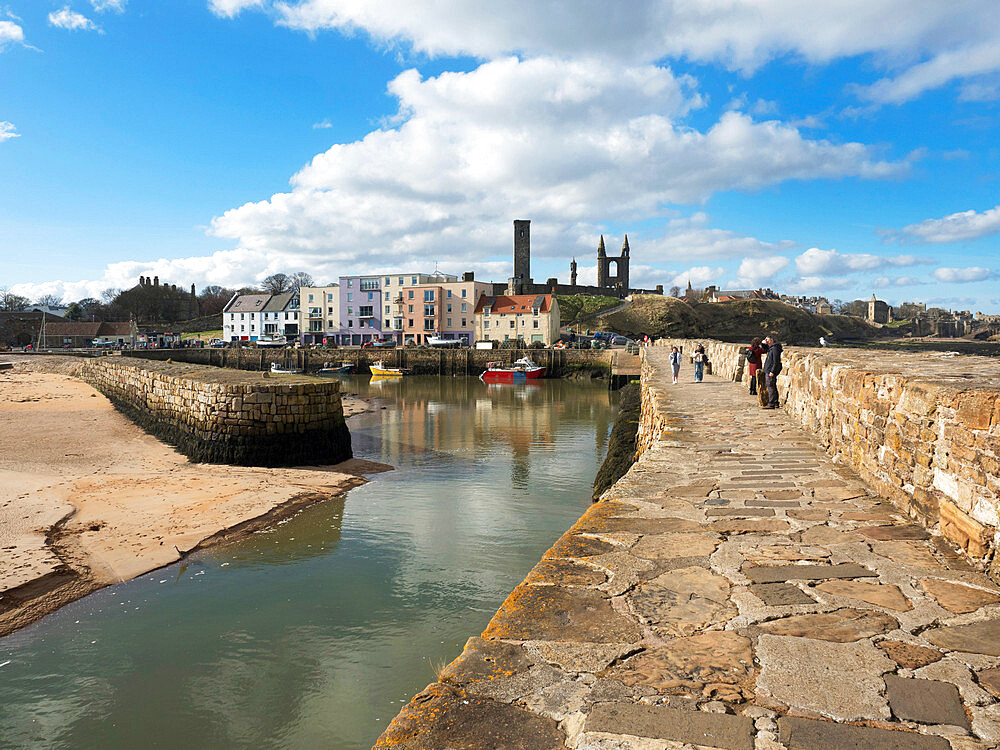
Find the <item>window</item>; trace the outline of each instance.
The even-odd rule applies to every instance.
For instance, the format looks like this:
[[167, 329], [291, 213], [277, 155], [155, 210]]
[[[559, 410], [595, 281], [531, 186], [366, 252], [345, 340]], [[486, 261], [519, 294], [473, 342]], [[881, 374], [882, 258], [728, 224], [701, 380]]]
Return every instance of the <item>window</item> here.
[[425, 319], [424, 324], [424, 331], [433, 331], [435, 326], [434, 325], [434, 320], [430, 319]]
[[535, 329], [539, 328], [539, 322], [538, 320], [534, 320], [533, 322], [533, 326]]
[[364, 291], [378, 290], [379, 284], [378, 279], [362, 279], [359, 284], [359, 288]]
[[434, 301], [435, 298], [435, 294], [433, 290], [424, 290], [424, 302], [430, 301]]
[[424, 305], [424, 317], [433, 317], [435, 314], [435, 305]]
[[412, 314], [414, 306], [412, 305], [408, 305], [408, 312]]
[[515, 319], [511, 319], [509, 323], [509, 327], [513, 329], [514, 328], [516, 323]]
[[467, 290], [463, 288], [461, 291], [461, 296], [464, 298], [468, 297], [467, 296]]
[[348, 293], [347, 296], [347, 301], [353, 301], [353, 295], [352, 293]]
[[385, 277], [385, 285], [388, 286], [391, 284], [391, 277], [387, 277], [389, 276]]
[[461, 312], [466, 313], [467, 311], [467, 303], [463, 302], [461, 306]]
[[359, 317], [364, 318], [373, 318], [374, 310], [373, 306], [359, 306]]
[[491, 308], [489, 307], [485, 307], [483, 313], [485, 316], [489, 316], [491, 312]]
[[400, 276], [399, 278], [398, 276], [398, 285], [401, 286], [404, 284], [404, 277]]
[[408, 325], [409, 327], [413, 327], [413, 319], [409, 319], [408, 321]]
[[467, 319], [463, 317], [461, 320], [461, 326], [462, 328], [466, 328], [467, 326]]
[[245, 326], [243, 325], [240, 326], [240, 331], [243, 332], [245, 331]]
[[328, 315], [333, 315], [334, 313], [334, 308], [332, 307], [328, 307]]
[[387, 292], [385, 292], [384, 297], [385, 300], [388, 301], [390, 300], [390, 294], [387, 290]]
[[390, 307], [389, 305], [385, 305], [384, 308], [384, 312], [387, 314], [391, 313], [390, 312]]
[[310, 294], [308, 296], [308, 301], [311, 302], [313, 301], [313, 296], [314, 295]]
[[447, 327], [451, 328], [450, 327], [452, 326], [452, 320], [451, 318], [447, 318]]
[[348, 279], [347, 278], [346, 283], [347, 288], [352, 288], [353, 281], [352, 279]]
[[452, 290], [448, 289], [447, 292], [447, 298], [449, 298], [449, 300], [452, 296]]
[[412, 290], [408, 290], [408, 299], [413, 299], [414, 297], [414, 291]]
[[391, 323], [389, 319], [386, 319], [385, 321], [384, 328], [386, 329], [390, 329], [391, 327]]
[[329, 329], [333, 329], [334, 327], [334, 325], [333, 320], [328, 320], [327, 323], [327, 328]]
[[416, 285], [418, 282], [418, 280], [416, 276], [413, 276], [411, 282], [412, 284]]
[[489, 329], [490, 327], [490, 321], [488, 320], [484, 320], [483, 325], [484, 329]]
[[241, 312], [240, 315], [240, 319], [243, 320], [244, 318], [244, 313]]
[[347, 322], [348, 322], [348, 327], [353, 327], [353, 325], [354, 321], [349, 319]]
[[452, 312], [452, 306], [449, 302], [449, 304], [447, 304], [447, 312], [450, 313]]
[[347, 310], [348, 315], [352, 315], [353, 313], [353, 307], [348, 305]]
[[[333, 300], [333, 295], [332, 293], [328, 293], [327, 296], [327, 300], [328, 302], [332, 302]], [[310, 299], [311, 301], [311, 296]]]
[[371, 301], [373, 300], [373, 293], [369, 292], [368, 295], [368, 300]]

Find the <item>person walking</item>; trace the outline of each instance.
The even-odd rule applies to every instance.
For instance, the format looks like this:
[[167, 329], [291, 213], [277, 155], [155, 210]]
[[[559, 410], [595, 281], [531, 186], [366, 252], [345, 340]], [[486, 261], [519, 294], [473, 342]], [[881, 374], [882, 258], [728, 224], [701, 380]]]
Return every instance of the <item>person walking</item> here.
[[779, 407], [779, 399], [776, 380], [782, 369], [782, 362], [781, 360], [782, 348], [781, 344], [776, 341], [773, 336], [769, 336], [764, 340], [768, 347], [767, 354], [763, 367], [767, 385], [768, 401], [768, 405], [764, 408], [774, 409]]
[[698, 344], [695, 350], [695, 354], [693, 356], [695, 371], [695, 382], [702, 382], [703, 380], [705, 365], [707, 359], [703, 345]]
[[749, 395], [757, 395], [757, 373], [761, 366], [763, 350], [760, 338], [754, 338], [746, 351], [746, 358], [749, 380]]
[[681, 354], [677, 347], [673, 345], [670, 355], [670, 362], [672, 373], [672, 380], [673, 384], [677, 384], [681, 361]]

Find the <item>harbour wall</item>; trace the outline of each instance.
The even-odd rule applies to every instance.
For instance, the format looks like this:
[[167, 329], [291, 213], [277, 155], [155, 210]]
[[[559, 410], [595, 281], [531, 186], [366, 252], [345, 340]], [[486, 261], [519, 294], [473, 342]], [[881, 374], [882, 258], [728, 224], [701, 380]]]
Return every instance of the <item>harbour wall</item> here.
[[[899, 353], [884, 351], [787, 347], [783, 353], [784, 368], [777, 381], [782, 407], [815, 436], [828, 453], [852, 468], [877, 491], [926, 527], [938, 527], [941, 533], [978, 561], [990, 563], [991, 578], [1000, 582], [1000, 466], [1000, 360], [987, 357], [957, 356], [952, 353]], [[668, 339], [657, 341], [656, 346], [678, 345], [684, 354], [682, 378], [694, 371], [689, 356], [698, 342], [704, 345], [714, 374], [738, 382], [746, 381], [743, 345], [708, 340]], [[644, 379], [638, 445], [641, 452], [664, 431], [656, 386]], [[747, 408], [758, 408], [748, 396]]]
[[344, 420], [339, 383], [335, 381], [315, 383], [270, 383], [235, 374], [219, 379], [217, 369], [171, 363], [106, 357], [87, 361], [82, 367], [81, 377], [107, 397], [125, 415], [152, 434], [174, 446], [193, 461], [256, 466], [323, 465], [334, 464], [352, 457], [350, 433]]
[[151, 360], [166, 360], [254, 371], [268, 370], [273, 362], [282, 367], [315, 372], [329, 362], [338, 365], [342, 362], [351, 362], [357, 372], [366, 373], [369, 365], [382, 360], [387, 367], [403, 367], [415, 375], [478, 376], [486, 369], [487, 363], [497, 361], [509, 364], [525, 355], [546, 368], [548, 377], [603, 376], [610, 373], [615, 350], [503, 350], [392, 348], [310, 350], [300, 349], [265, 349], [239, 348], [209, 349], [131, 350], [124, 353], [127, 357]]

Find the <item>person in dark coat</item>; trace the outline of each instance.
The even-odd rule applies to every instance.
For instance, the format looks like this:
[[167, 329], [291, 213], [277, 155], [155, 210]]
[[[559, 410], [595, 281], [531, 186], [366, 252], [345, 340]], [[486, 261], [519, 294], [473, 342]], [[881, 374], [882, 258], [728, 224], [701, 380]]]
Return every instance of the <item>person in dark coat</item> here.
[[779, 407], [776, 379], [782, 369], [782, 363], [781, 359], [782, 347], [771, 335], [764, 340], [768, 347], [766, 358], [764, 362], [763, 369], [766, 380], [768, 396], [768, 404], [765, 408], [773, 409]]
[[754, 338], [751, 342], [749, 347], [746, 351], [746, 361], [748, 370], [749, 384], [749, 395], [757, 395], [757, 371], [761, 368], [763, 351], [760, 338]]

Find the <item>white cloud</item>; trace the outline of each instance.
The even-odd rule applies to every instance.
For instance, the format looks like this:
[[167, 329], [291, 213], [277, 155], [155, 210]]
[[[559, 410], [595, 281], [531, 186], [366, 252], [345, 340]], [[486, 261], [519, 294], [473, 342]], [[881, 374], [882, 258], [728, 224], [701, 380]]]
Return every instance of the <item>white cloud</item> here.
[[59, 10], [49, 13], [48, 18], [49, 24], [55, 27], [70, 30], [101, 30], [90, 19], [83, 15], [70, 9], [68, 5]]
[[264, 0], [209, 0], [208, 6], [212, 13], [219, 17], [232, 18], [240, 14], [243, 10], [254, 9], [259, 9], [264, 7]]
[[95, 11], [103, 13], [103, 12], [112, 11], [119, 13], [123, 12], [127, 3], [127, 0], [91, 0], [91, 3]]
[[9, 44], [23, 44], [24, 40], [23, 29], [18, 24], [8, 20], [0, 20], [0, 53]]
[[898, 231], [883, 232], [883, 236], [891, 240], [895, 240], [905, 244], [931, 244], [961, 242], [995, 234], [1000, 232], [1000, 205], [981, 213], [971, 210], [951, 214], [941, 219], [928, 219], [915, 224], [909, 225]]
[[876, 102], [902, 102], [953, 80], [996, 70], [1000, 67], [1000, 24], [996, 23], [995, 0], [957, 0], [951, 3], [902, 0], [840, 0], [834, 3], [805, 3], [797, 0], [633, 0], [625, 4], [594, 0], [577, 0], [569, 13], [566, 3], [508, 0], [501, 13], [474, 0], [437, 0], [433, 4], [396, 0], [368, 3], [355, 0], [209, 0], [216, 14], [232, 16], [248, 6], [270, 11], [280, 24], [312, 33], [327, 28], [346, 33], [365, 32], [380, 43], [402, 43], [429, 55], [470, 55], [486, 59], [513, 52], [529, 55], [577, 56], [582, 48], [602, 57], [635, 63], [679, 57], [702, 63], [717, 62], [749, 73], [770, 60], [789, 55], [813, 64], [868, 54], [889, 76], [857, 91]]
[[671, 220], [663, 236], [659, 238], [651, 238], [643, 242], [643, 252], [648, 257], [672, 263], [676, 258], [722, 259], [752, 256], [757, 257], [772, 255], [777, 252], [795, 249], [796, 243], [789, 241], [769, 242], [723, 229], [706, 227], [708, 216], [700, 212], [688, 218]]
[[716, 283], [719, 278], [724, 273], [724, 269], [720, 267], [697, 266], [676, 274], [667, 286], [678, 286], [683, 289], [686, 288], [689, 282], [695, 288], [702, 288], [708, 285]]
[[904, 276], [895, 278], [885, 277], [880, 277], [873, 280], [872, 285], [877, 288], [890, 287], [914, 286], [927, 284], [927, 280], [909, 276]]
[[[549, 235], [535, 233], [541, 255], [556, 241], [566, 255], [565, 238], [595, 220], [626, 222], [665, 214], [667, 204], [701, 202], [718, 190], [753, 190], [788, 180], [855, 175], [874, 179], [899, 174], [906, 165], [873, 160], [866, 146], [805, 139], [796, 130], [776, 122], [758, 123], [745, 114], [729, 112], [704, 133], [674, 123], [702, 102], [691, 80], [658, 66], [619, 67], [599, 60], [503, 59], [485, 63], [471, 72], [453, 72], [426, 79], [412, 69], [391, 80], [388, 91], [399, 99], [398, 127], [373, 131], [360, 141], [334, 145], [291, 178], [292, 190], [230, 210], [213, 221], [211, 233], [252, 250], [329, 255], [352, 261], [363, 247], [374, 262], [394, 262], [436, 254], [506, 251], [509, 220], [516, 216], [529, 216]], [[677, 227], [674, 236], [655, 241], [651, 256], [663, 256], [693, 248], [704, 256], [772, 255], [786, 246], [699, 227]]]
[[0, 121], [0, 143], [10, 139], [20, 137], [20, 134], [16, 130], [16, 126], [12, 123], [8, 121]]
[[322, 121], [314, 123], [312, 126], [313, 129], [329, 129], [333, 127], [332, 123], [327, 119], [322, 120]]
[[793, 280], [785, 287], [788, 292], [795, 293], [826, 293], [830, 290], [841, 290], [853, 288], [856, 284], [856, 279], [849, 277], [811, 276], [802, 276]]
[[933, 270], [933, 276], [940, 281], [950, 283], [966, 283], [986, 280], [994, 277], [994, 273], [991, 269], [975, 266], [977, 267], [955, 268], [944, 267]]
[[772, 284], [777, 274], [783, 270], [790, 264], [790, 260], [783, 256], [772, 256], [759, 258], [744, 258], [741, 262], [737, 272], [737, 278], [728, 282], [732, 288], [749, 288], [753, 289]]
[[795, 260], [797, 272], [804, 276], [832, 276], [852, 271], [871, 270], [888, 267], [901, 267], [925, 264], [933, 261], [911, 255], [883, 256], [861, 253], [841, 253], [835, 250], [822, 250], [818, 248], [810, 248], [798, 256]]

